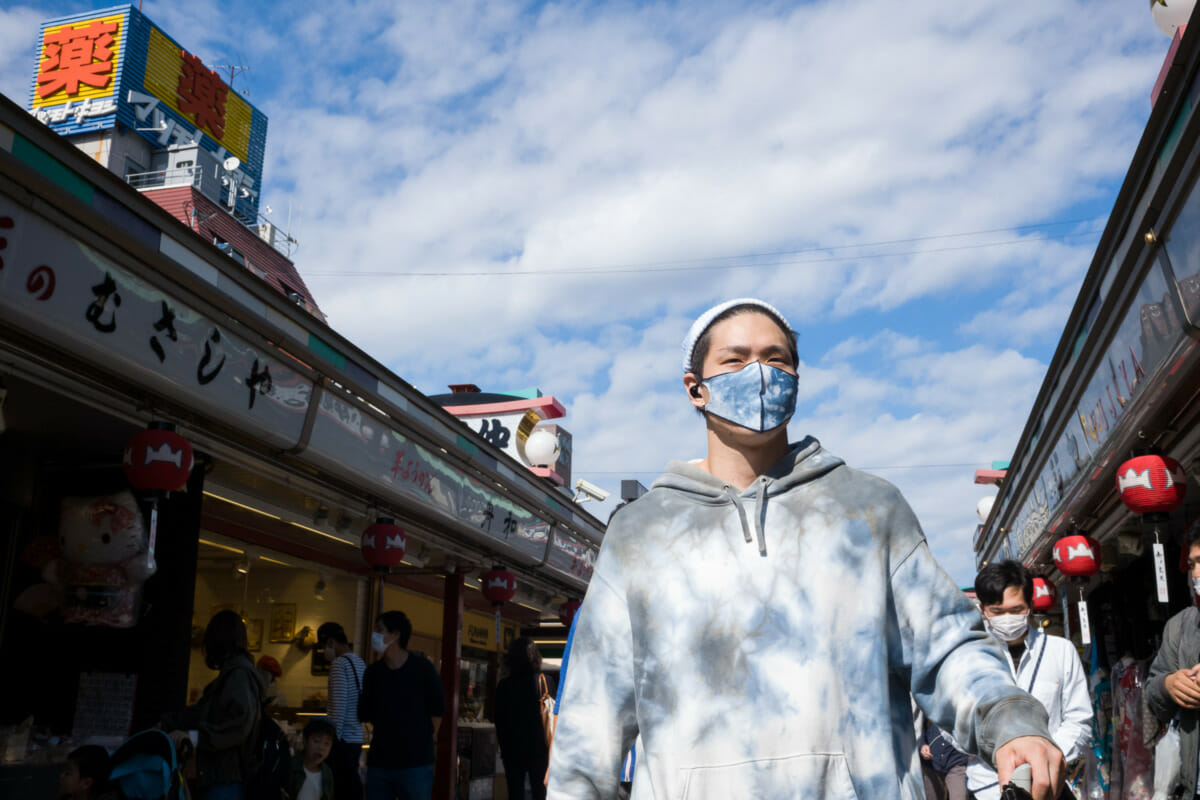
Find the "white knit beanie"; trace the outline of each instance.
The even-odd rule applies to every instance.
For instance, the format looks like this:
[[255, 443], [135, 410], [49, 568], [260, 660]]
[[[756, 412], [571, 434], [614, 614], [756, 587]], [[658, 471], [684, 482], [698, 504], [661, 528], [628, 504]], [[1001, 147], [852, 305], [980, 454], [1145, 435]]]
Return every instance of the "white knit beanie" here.
[[697, 341], [717, 317], [726, 311], [734, 307], [747, 305], [759, 307], [768, 312], [782, 324], [786, 330], [790, 331], [791, 327], [786, 318], [774, 307], [764, 301], [754, 298], [738, 298], [721, 303], [705, 311], [691, 326], [682, 344], [684, 373], [693, 372], [692, 358]]

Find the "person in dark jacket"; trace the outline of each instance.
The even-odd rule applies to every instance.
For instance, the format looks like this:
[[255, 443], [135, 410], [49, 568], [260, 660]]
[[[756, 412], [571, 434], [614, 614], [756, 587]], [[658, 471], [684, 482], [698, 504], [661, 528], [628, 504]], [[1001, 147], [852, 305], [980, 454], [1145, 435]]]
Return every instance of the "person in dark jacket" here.
[[508, 676], [498, 682], [495, 698], [495, 723], [498, 743], [504, 764], [509, 800], [524, 800], [524, 781], [528, 775], [533, 800], [543, 800], [546, 796], [545, 780], [549, 754], [541, 713], [541, 697], [550, 694], [541, 671], [541, 656], [533, 640], [526, 637], [519, 637], [512, 642], [507, 655]]
[[303, 747], [292, 759], [288, 789], [288, 796], [294, 800], [335, 800], [335, 776], [328, 762], [328, 758], [336, 741], [336, 729], [328, 719], [319, 717], [311, 720], [303, 729]]
[[108, 788], [108, 781], [111, 763], [107, 749], [97, 745], [85, 745], [74, 750], [68, 755], [67, 762], [58, 782], [58, 792], [61, 800], [96, 800], [97, 798], [115, 796]]
[[950, 738], [934, 724], [927, 721], [921, 740], [920, 752], [924, 775], [927, 800], [967, 800], [966, 772], [969, 756], [957, 748]]
[[219, 670], [218, 676], [205, 687], [199, 702], [180, 711], [164, 714], [160, 726], [178, 740], [190, 730], [198, 731], [196, 755], [197, 769], [198, 800], [245, 800], [245, 781], [252, 765], [254, 740], [260, 722], [266, 687], [249, 654], [246, 628], [240, 616], [232, 610], [223, 610], [212, 617], [205, 631], [203, 644], [205, 663], [210, 669]]
[[386, 611], [377, 618], [371, 642], [373, 649], [383, 657], [368, 666], [364, 672], [358, 712], [359, 720], [374, 725], [367, 761], [366, 800], [429, 800], [433, 789], [436, 735], [446, 706], [444, 692], [437, 670], [427, 658], [407, 650], [412, 631], [411, 623], [402, 611]]

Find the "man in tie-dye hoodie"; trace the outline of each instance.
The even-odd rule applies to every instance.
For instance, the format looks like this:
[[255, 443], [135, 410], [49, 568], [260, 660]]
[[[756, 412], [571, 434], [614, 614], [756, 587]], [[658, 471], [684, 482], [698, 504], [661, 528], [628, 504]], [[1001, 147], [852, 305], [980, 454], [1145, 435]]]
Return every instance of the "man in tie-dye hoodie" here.
[[798, 360], [794, 335], [781, 313], [760, 300], [742, 299], [715, 306], [697, 320], [684, 343], [684, 387], [707, 423], [708, 457], [694, 462], [672, 462], [650, 492], [613, 516], [579, 617], [551, 761], [548, 798], [616, 798], [621, 760], [639, 732], [642, 738], [632, 800], [680, 800], [746, 798], [822, 800], [922, 798], [923, 789], [909, 696], [965, 749], [995, 764], [1003, 782], [1018, 764], [1030, 763], [1038, 800], [1052, 799], [1063, 772], [1062, 756], [1050, 739], [1044, 707], [1014, 684], [999, 644], [985, 631], [979, 614], [932, 557], [913, 512], [893, 485], [850, 468], [810, 437], [789, 445], [785, 426], [795, 407]]

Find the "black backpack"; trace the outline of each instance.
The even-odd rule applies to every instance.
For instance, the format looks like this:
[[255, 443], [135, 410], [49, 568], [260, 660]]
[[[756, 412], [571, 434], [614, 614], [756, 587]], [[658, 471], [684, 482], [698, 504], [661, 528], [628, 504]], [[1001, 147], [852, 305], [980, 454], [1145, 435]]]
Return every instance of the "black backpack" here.
[[[241, 753], [241, 763], [246, 800], [290, 800], [289, 786], [292, 754], [289, 741], [277, 722], [269, 715], [264, 697], [260, 696], [260, 714], [251, 734], [243, 745]], [[257, 672], [251, 664], [237, 666], [226, 674], [231, 674], [240, 669], [256, 676]]]
[[247, 753], [245, 779], [246, 800], [286, 800], [290, 797], [289, 786], [292, 754], [288, 739], [278, 724], [268, 713], [264, 705], [254, 733], [251, 738], [252, 746]]

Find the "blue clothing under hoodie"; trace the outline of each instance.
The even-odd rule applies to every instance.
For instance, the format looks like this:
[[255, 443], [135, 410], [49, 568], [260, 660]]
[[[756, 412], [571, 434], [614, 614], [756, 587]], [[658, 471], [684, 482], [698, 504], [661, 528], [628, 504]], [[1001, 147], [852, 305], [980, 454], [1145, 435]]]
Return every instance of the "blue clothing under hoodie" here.
[[999, 643], [984, 630], [980, 614], [935, 561], [912, 511], [895, 486], [852, 469], [808, 437], [749, 488], [739, 492], [693, 463], [672, 462], [651, 491], [612, 518], [579, 618], [552, 755], [548, 798], [616, 798], [621, 761], [639, 732], [642, 738], [633, 799], [826, 798], [921, 798], [923, 790], [909, 695], [965, 748], [991, 761], [994, 749], [1019, 735], [1050, 737], [1042, 705], [1015, 685]]

